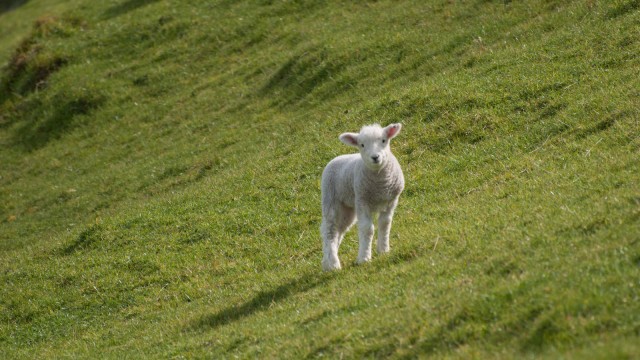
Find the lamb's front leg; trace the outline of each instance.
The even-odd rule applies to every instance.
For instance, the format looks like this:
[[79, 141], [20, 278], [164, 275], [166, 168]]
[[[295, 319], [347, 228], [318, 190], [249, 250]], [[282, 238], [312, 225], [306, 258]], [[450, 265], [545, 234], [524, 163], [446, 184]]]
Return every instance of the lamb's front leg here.
[[394, 204], [384, 211], [381, 212], [379, 216], [378, 223], [379, 228], [378, 233], [377, 250], [379, 254], [386, 253], [390, 251], [390, 247], [389, 240], [390, 230], [396, 202]]
[[378, 218], [378, 254], [384, 254], [389, 252], [389, 234], [391, 230], [391, 223], [393, 219], [393, 212], [395, 211], [398, 204], [398, 199], [395, 199], [384, 211], [380, 212], [380, 216]]
[[372, 214], [365, 210], [357, 211], [359, 234], [359, 253], [356, 263], [361, 264], [367, 262], [371, 260], [371, 248], [373, 235], [374, 231], [374, 227], [372, 219]]

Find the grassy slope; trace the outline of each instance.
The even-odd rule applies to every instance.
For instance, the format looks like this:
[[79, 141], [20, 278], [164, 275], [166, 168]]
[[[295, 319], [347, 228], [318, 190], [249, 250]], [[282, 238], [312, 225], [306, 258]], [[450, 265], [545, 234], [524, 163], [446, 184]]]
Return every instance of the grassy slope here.
[[[536, 355], [582, 357], [626, 356], [640, 353], [640, 207], [639, 170], [640, 16], [638, 1], [424, 2], [209, 1], [177, 2], [142, 0], [113, 1], [102, 4], [80, 0], [64, 2], [34, 0], [0, 17], [3, 69], [0, 93], [1, 194], [0, 215], [0, 350], [11, 357], [131, 356], [365, 356], [433, 354], [455, 357]], [[323, 165], [333, 156], [350, 151], [337, 142], [337, 135], [366, 123], [402, 121], [406, 128], [392, 145], [405, 170], [407, 185], [393, 226], [392, 254], [361, 267], [351, 265], [358, 248], [353, 231], [342, 246], [343, 272], [320, 273], [319, 178]], [[23, 19], [39, 24], [27, 35]], [[22, 68], [7, 47], [26, 60]], [[18, 48], [18, 35], [32, 40]]]

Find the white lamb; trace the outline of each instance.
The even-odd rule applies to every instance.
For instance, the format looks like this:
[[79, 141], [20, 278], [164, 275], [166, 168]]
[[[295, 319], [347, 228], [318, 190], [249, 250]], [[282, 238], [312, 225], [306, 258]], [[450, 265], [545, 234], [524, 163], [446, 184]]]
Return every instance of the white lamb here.
[[329, 162], [322, 174], [322, 211], [323, 217], [320, 230], [323, 240], [323, 255], [322, 266], [324, 271], [340, 269], [341, 265], [338, 255], [338, 249], [346, 232], [353, 224], [357, 216], [359, 232], [359, 254], [356, 262], [360, 264], [371, 260], [371, 247], [374, 230], [373, 220], [378, 213], [378, 230], [377, 253], [386, 253], [390, 250], [389, 236], [392, 219], [399, 197], [404, 187], [404, 178], [400, 165], [390, 149], [390, 141], [401, 131], [401, 124], [397, 123], [383, 128], [379, 125], [364, 126], [359, 133], [342, 133], [339, 138], [343, 143], [358, 148], [361, 154], [340, 155]]

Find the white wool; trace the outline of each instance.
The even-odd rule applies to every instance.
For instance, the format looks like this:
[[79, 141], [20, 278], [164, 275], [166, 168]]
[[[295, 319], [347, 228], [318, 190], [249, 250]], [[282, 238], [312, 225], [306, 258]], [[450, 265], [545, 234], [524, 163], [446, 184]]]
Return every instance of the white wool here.
[[379, 229], [378, 234], [377, 249], [379, 253], [389, 252], [389, 235], [393, 214], [404, 185], [403, 173], [397, 160], [390, 150], [389, 142], [400, 132], [401, 124], [392, 124], [384, 128], [377, 125], [363, 126], [359, 133], [345, 133], [339, 136], [342, 142], [359, 149], [360, 154], [341, 155], [330, 161], [322, 173], [322, 210], [323, 216], [321, 230], [323, 241], [323, 255], [322, 266], [324, 270], [341, 269], [338, 251], [339, 246], [346, 232], [357, 219], [359, 231], [359, 252], [357, 263], [363, 263], [371, 260], [371, 246], [374, 230], [374, 222], [377, 215]]

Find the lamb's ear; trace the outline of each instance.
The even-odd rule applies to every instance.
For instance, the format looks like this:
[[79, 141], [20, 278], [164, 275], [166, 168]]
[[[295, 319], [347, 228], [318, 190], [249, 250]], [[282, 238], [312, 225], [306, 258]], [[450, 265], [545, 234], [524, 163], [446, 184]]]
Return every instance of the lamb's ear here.
[[398, 135], [402, 127], [403, 126], [399, 123], [393, 123], [395, 124], [391, 124], [384, 128], [384, 132], [388, 139], [391, 139]]
[[359, 134], [355, 133], [344, 133], [339, 136], [340, 141], [347, 145], [351, 146], [358, 147], [358, 141], [357, 139]]

